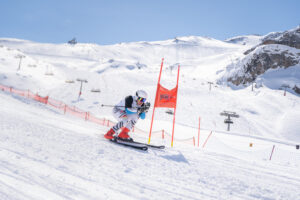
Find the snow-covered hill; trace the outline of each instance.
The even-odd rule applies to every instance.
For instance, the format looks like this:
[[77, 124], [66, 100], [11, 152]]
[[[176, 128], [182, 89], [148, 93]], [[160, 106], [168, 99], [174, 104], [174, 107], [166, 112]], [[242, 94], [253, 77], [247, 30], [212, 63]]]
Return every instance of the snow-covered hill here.
[[[154, 104], [155, 93], [161, 58], [165, 60], [161, 84], [168, 89], [175, 87], [178, 63], [181, 67], [179, 82], [178, 102], [176, 114], [175, 141], [173, 150], [166, 142], [168, 148], [164, 151], [150, 151], [145, 153], [113, 145], [102, 139], [108, 128], [93, 124], [62, 114], [43, 105], [0, 91], [1, 115], [0, 125], [1, 131], [0, 138], [0, 199], [241, 199], [296, 199], [299, 194], [300, 178], [298, 170], [300, 164], [299, 151], [295, 149], [295, 145], [300, 143], [300, 104], [298, 95], [289, 90], [286, 96], [275, 86], [282, 83], [283, 78], [294, 84], [299, 82], [299, 66], [269, 71], [260, 76], [262, 87], [252, 89], [251, 86], [234, 87], [225, 81], [231, 66], [239, 60], [246, 59], [244, 53], [258, 44], [261, 40], [261, 36], [243, 36], [236, 40], [219, 41], [211, 38], [188, 36], [163, 41], [124, 43], [103, 46], [95, 44], [48, 44], [9, 38], [0, 38], [0, 84], [26, 90], [56, 99], [90, 112], [97, 116], [114, 120], [111, 115], [111, 108], [101, 107], [100, 104], [113, 105], [129, 94], [134, 94], [137, 89], [145, 89], [149, 94], [149, 101]], [[213, 134], [206, 148], [196, 148], [175, 142], [180, 139], [197, 137], [198, 118], [201, 117], [201, 146], [212, 130]], [[166, 109], [156, 109], [154, 130], [161, 129], [171, 132], [173, 115], [166, 114]], [[227, 127], [221, 114], [224, 110], [236, 112], [240, 117], [235, 119], [230, 132], [226, 131]], [[152, 107], [146, 119], [138, 121], [136, 127], [149, 131]], [[82, 95], [78, 98], [80, 84], [77, 78], [88, 80], [83, 85]], [[272, 146], [276, 145], [274, 157], [270, 163], [269, 158]], [[214, 83], [210, 92], [208, 82]], [[253, 148], [249, 148], [249, 143], [253, 143]]]
[[250, 48], [257, 45], [261, 43], [262, 39], [264, 38], [263, 36], [255, 35], [249, 35], [245, 36], [239, 36], [231, 38], [225, 40], [225, 42], [237, 44], [249, 46]]

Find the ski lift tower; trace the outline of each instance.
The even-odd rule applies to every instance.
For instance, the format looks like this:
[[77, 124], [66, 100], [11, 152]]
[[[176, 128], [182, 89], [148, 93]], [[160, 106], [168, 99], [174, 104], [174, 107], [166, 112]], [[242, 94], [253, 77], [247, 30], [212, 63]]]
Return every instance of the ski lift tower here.
[[68, 44], [73, 45], [77, 44], [77, 42], [76, 38], [71, 39], [73, 40], [68, 41]]
[[230, 131], [230, 124], [233, 124], [233, 122], [231, 118], [232, 117], [239, 118], [239, 114], [238, 116], [235, 112], [227, 111], [223, 111], [223, 112], [219, 114], [222, 116], [227, 116], [228, 118], [223, 121], [225, 122], [223, 123], [228, 124], [227, 131]]
[[87, 80], [83, 79], [76, 78], [78, 79], [75, 79], [79, 82], [81, 82], [79, 94], [78, 99], [79, 100], [82, 93], [82, 87], [83, 81], [85, 83], [89, 82]]
[[207, 82], [209, 85], [209, 91], [211, 91], [211, 85], [214, 83], [212, 82]]
[[252, 91], [254, 91], [254, 84], [256, 84], [255, 80], [254, 82], [253, 80], [251, 84], [252, 84], [251, 92]]
[[19, 58], [20, 60], [19, 61], [19, 65], [17, 70], [18, 72], [21, 68], [21, 64], [22, 58], [26, 58], [24, 57], [26, 56], [19, 54], [15, 56], [15, 58]]
[[287, 88], [289, 88], [291, 87], [287, 84], [282, 84], [281, 87], [284, 88], [284, 96], [286, 96], [286, 92]]

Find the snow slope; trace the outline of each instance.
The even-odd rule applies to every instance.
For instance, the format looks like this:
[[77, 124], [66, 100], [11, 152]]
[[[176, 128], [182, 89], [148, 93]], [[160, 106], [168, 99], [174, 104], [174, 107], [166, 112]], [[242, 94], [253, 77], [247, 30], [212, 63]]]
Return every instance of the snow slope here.
[[237, 44], [249, 46], [250, 48], [257, 45], [261, 42], [264, 37], [263, 36], [255, 35], [249, 35], [245, 36], [238, 36], [231, 38], [225, 40], [225, 42], [227, 42]]
[[[175, 88], [178, 64], [181, 65], [176, 120], [174, 148], [170, 148], [170, 141], [151, 140], [155, 143], [166, 143], [167, 149], [163, 151], [152, 150], [142, 152], [111, 144], [103, 139], [103, 135], [108, 128], [94, 124], [63, 114], [44, 105], [0, 91], [0, 199], [296, 199], [299, 195], [300, 178], [299, 169], [300, 162], [299, 151], [295, 149], [295, 145], [300, 143], [299, 126], [300, 97], [290, 93], [283, 97], [283, 92], [272, 87], [276, 82], [280, 82], [287, 72], [269, 72], [264, 75], [270, 86], [255, 88], [253, 92], [250, 87], [236, 90], [225, 85], [213, 84], [210, 92], [207, 81], [215, 82], [226, 73], [226, 66], [243, 56], [243, 52], [255, 44], [259, 38], [247, 38], [247, 45], [219, 41], [211, 38], [188, 36], [165, 41], [126, 43], [104, 46], [93, 44], [79, 44], [72, 46], [65, 44], [43, 44], [24, 40], [5, 38], [0, 38], [0, 84], [26, 90], [56, 99], [90, 112], [100, 118], [104, 117], [114, 120], [111, 115], [111, 108], [101, 107], [101, 104], [113, 105], [129, 94], [134, 94], [137, 89], [145, 89], [149, 94], [149, 101], [154, 104], [156, 85], [162, 56], [165, 60], [161, 84], [167, 88]], [[154, 125], [153, 130], [163, 129], [171, 133], [173, 116], [165, 113], [166, 109], [156, 109]], [[240, 115], [231, 126], [231, 131], [227, 133], [224, 117], [219, 114], [225, 110], [233, 111]], [[180, 143], [181, 139], [197, 137], [198, 118], [201, 117], [200, 148]], [[140, 120], [136, 126], [144, 130], [149, 131], [152, 107], [145, 120]], [[78, 97], [80, 85], [76, 78], [87, 79], [88, 83], [83, 84], [82, 96]], [[147, 138], [132, 133], [133, 137], [145, 142]], [[295, 78], [298, 82], [298, 69], [291, 68]], [[201, 147], [212, 130], [212, 134], [205, 147]], [[21, 68], [18, 70], [20, 60], [18, 55], [26, 56], [21, 61]], [[270, 162], [269, 157], [275, 144], [274, 154]], [[100, 89], [100, 93], [91, 92], [92, 89]]]
[[[110, 143], [103, 138], [106, 128], [57, 112], [44, 105], [19, 97], [0, 92], [0, 104], [5, 106], [0, 106], [0, 199], [105, 199], [297, 199], [299, 195], [300, 179], [299, 169], [300, 159], [299, 152], [292, 148], [277, 144], [273, 159], [269, 161], [271, 143], [253, 142], [258, 148], [250, 149], [236, 146], [237, 140], [243, 141], [235, 137], [224, 143], [221, 136], [211, 140], [206, 149], [180, 145], [164, 150], [151, 150], [144, 152], [127, 148]], [[266, 147], [268, 149], [266, 154], [262, 153]]]
[[[208, 130], [225, 131], [226, 127], [224, 120], [220, 113], [225, 110], [237, 112], [241, 117], [237, 119], [231, 128], [233, 132], [246, 135], [250, 132], [254, 135], [286, 140], [285, 132], [279, 127], [274, 129], [273, 123], [281, 123], [282, 115], [289, 116], [289, 110], [299, 110], [299, 97], [292, 95], [282, 96], [283, 91], [279, 91], [272, 87], [265, 87], [257, 89], [253, 92], [248, 88], [241, 90], [233, 90], [225, 85], [214, 85], [210, 93], [207, 81], [215, 82], [226, 73], [226, 67], [236, 59], [242, 57], [244, 51], [254, 44], [257, 38], [248, 37], [249, 45], [233, 44], [209, 38], [191, 36], [177, 38], [173, 40], [150, 42], [122, 43], [114, 45], [101, 46], [94, 44], [79, 44], [72, 46], [65, 44], [44, 44], [16, 39], [0, 38], [0, 79], [2, 84], [22, 89], [29, 89], [42, 95], [51, 97], [94, 113], [99, 116], [111, 118], [111, 109], [100, 107], [101, 104], [108, 104], [112, 105], [118, 103], [120, 99], [130, 94], [134, 94], [136, 90], [143, 88], [149, 93], [149, 100], [153, 106], [161, 58], [165, 58], [164, 68], [162, 76], [162, 85], [169, 89], [175, 88], [178, 62], [181, 66], [179, 84], [179, 96], [176, 122], [197, 128], [199, 115], [201, 119], [201, 128]], [[168, 122], [172, 121], [172, 116], [165, 114], [166, 109], [157, 109], [156, 119]], [[79, 85], [76, 78], [87, 79], [88, 83], [84, 84], [81, 99], [78, 101]], [[21, 70], [17, 71], [19, 60], [15, 56], [19, 54], [24, 55]], [[176, 134], [177, 137], [191, 137], [194, 133]], [[91, 89], [99, 89], [102, 93], [92, 93]], [[54, 76], [45, 76], [48, 71], [53, 72]], [[297, 122], [293, 121], [288, 124], [297, 127]], [[162, 127], [170, 132], [172, 126]], [[149, 131], [149, 117], [145, 125]], [[283, 80], [282, 76], [275, 75], [279, 78], [278, 83]], [[294, 142], [300, 142], [300, 137], [296, 137]], [[72, 84], [64, 82], [72, 80], [76, 82]], [[297, 131], [293, 131], [292, 135], [298, 135]]]

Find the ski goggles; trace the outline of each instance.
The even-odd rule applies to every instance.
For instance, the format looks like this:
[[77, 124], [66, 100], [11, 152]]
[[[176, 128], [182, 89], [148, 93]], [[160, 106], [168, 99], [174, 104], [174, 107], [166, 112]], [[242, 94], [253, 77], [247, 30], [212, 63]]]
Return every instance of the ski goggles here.
[[146, 100], [146, 98], [138, 97], [137, 101], [142, 102], [144, 103]]

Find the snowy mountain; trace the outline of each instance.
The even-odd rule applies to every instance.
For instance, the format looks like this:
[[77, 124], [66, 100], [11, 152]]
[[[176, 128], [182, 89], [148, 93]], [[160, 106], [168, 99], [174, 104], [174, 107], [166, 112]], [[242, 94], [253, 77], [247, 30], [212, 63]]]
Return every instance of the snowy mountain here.
[[[284, 45], [279, 45], [271, 44], [269, 45], [263, 45], [258, 47], [242, 59], [232, 64], [227, 67], [228, 74], [227, 77], [227, 81], [229, 81], [236, 85], [245, 84], [243, 85], [249, 84], [255, 81], [260, 84], [264, 84], [273, 89], [279, 89], [281, 85], [286, 84], [290, 85], [291, 87], [295, 87], [300, 86], [300, 72], [299, 68], [300, 64], [300, 50]], [[270, 85], [266, 80], [262, 81], [262, 79], [266, 78], [268, 73], [274, 73], [274, 71], [278, 71], [276, 75], [272, 76], [273, 84]], [[275, 76], [279, 80], [275, 81]], [[287, 74], [290, 76], [283, 76]]]
[[[226, 131], [224, 120], [219, 114], [225, 110], [233, 110], [242, 116], [233, 127], [232, 131], [242, 134], [248, 133], [250, 128], [255, 135], [263, 135], [269, 137], [285, 138], [285, 133], [280, 130], [274, 130], [273, 123], [268, 121], [269, 117], [263, 114], [259, 115], [252, 113], [260, 113], [260, 107], [255, 106], [257, 102], [275, 96], [279, 98], [289, 99], [278, 94], [282, 93], [277, 86], [284, 82], [292, 82], [291, 87], [298, 86], [298, 67], [290, 68], [293, 73], [279, 73], [272, 72], [273, 76], [266, 75], [257, 79], [264, 81], [260, 84], [272, 85], [274, 78], [277, 77], [275, 86], [262, 88], [256, 91], [258, 96], [263, 93], [269, 96], [250, 99], [240, 98], [241, 94], [246, 93], [249, 98], [254, 95], [253, 91], [248, 94], [247, 89], [242, 90], [233, 90], [227, 87], [227, 80], [233, 80], [230, 75], [240, 74], [247, 75], [242, 69], [244, 65], [235, 64], [249, 62], [251, 55], [256, 55], [255, 52], [265, 52], [259, 48], [250, 55], [245, 56], [243, 53], [261, 40], [259, 36], [248, 36], [249, 45], [235, 44], [202, 37], [191, 36], [187, 37], [178, 37], [167, 41], [124, 43], [102, 46], [94, 44], [43, 44], [24, 40], [4, 38], [0, 39], [1, 50], [1, 84], [15, 87], [21, 89], [28, 89], [45, 96], [47, 95], [101, 116], [111, 117], [110, 109], [100, 108], [100, 104], [116, 104], [121, 97], [132, 94], [138, 89], [142, 88], [148, 91], [150, 95], [149, 101], [153, 104], [161, 58], [165, 58], [162, 84], [169, 89], [175, 86], [176, 68], [179, 62], [181, 66], [178, 113], [177, 122], [196, 127], [199, 115], [204, 119], [202, 128], [213, 130]], [[79, 85], [78, 78], [89, 80], [83, 87], [83, 94], [78, 102]], [[168, 121], [173, 119], [171, 115], [165, 115], [165, 109], [160, 109], [157, 116], [162, 120]], [[209, 92], [208, 82], [221, 83], [214, 85], [212, 92]], [[274, 113], [275, 120], [280, 120], [283, 112]], [[265, 51], [285, 52], [285, 48], [279, 51], [275, 47]], [[279, 100], [275, 107], [283, 107], [283, 101]], [[298, 97], [291, 95], [289, 101], [294, 102]], [[262, 108], [272, 109], [269, 104], [262, 104]], [[293, 54], [296, 61], [298, 52], [296, 48]], [[91, 90], [100, 90], [102, 93], [92, 93]], [[25, 59], [15, 58], [19, 55], [24, 55]], [[249, 107], [249, 101], [253, 101], [253, 108]], [[20, 59], [22, 69], [18, 70]], [[286, 74], [291, 74], [289, 78], [285, 80]], [[254, 79], [251, 75], [249, 80]], [[55, 74], [50, 76], [44, 74]]]
[[[246, 51], [244, 56], [236, 60], [227, 66], [227, 71], [223, 77], [219, 81], [227, 82], [228, 81], [237, 86], [241, 85], [248, 85], [255, 81], [259, 85], [267, 85], [268, 88], [277, 89], [284, 85], [288, 86], [290, 92], [293, 92], [299, 95], [300, 81], [300, 69], [299, 71], [300, 63], [300, 27], [296, 28], [288, 31], [276, 33], [271, 33], [263, 37], [260, 43]], [[271, 81], [266, 78], [271, 78]]]
[[[109, 128], [62, 113], [46, 105], [0, 90], [0, 116], [0, 199], [295, 199], [299, 196], [300, 176], [298, 172], [300, 162], [299, 151], [295, 147], [300, 141], [300, 108], [299, 95], [293, 90], [293, 86], [299, 87], [299, 49], [282, 44], [263, 44], [265, 38], [281, 38], [282, 33], [273, 33], [266, 36], [241, 36], [222, 41], [211, 38], [194, 36], [178, 37], [164, 41], [121, 43], [113, 45], [81, 44], [50, 44], [10, 38], [0, 38], [0, 84], [22, 90], [29, 90], [42, 96], [48, 96], [91, 113], [97, 117], [115, 121], [111, 113], [111, 109], [100, 105], [113, 105], [129, 94], [134, 94], [136, 90], [143, 89], [148, 92], [150, 104], [154, 104], [156, 86], [162, 57], [165, 59], [161, 83], [165, 88], [175, 88], [178, 63], [181, 66], [176, 117], [174, 148], [170, 148], [170, 140], [154, 139], [153, 142], [166, 144], [166, 150], [150, 150], [145, 153], [108, 143], [102, 136]], [[165, 129], [166, 133], [171, 133], [173, 116], [166, 113], [167, 109], [156, 109], [153, 130]], [[234, 118], [229, 132], [223, 118], [220, 113], [224, 111], [236, 112], [240, 118]], [[138, 121], [136, 127], [148, 133], [153, 108], [151, 108], [145, 120]], [[184, 143], [185, 139], [198, 138], [198, 118], [201, 117], [200, 148]], [[132, 134], [133, 138], [147, 142], [147, 135]], [[291, 86], [286, 95], [279, 89], [283, 83]], [[76, 79], [84, 79], [88, 82], [83, 84], [82, 93], [79, 97], [80, 84]], [[256, 79], [257, 87], [252, 90], [250, 83]], [[275, 55], [273, 59], [269, 60], [270, 55]], [[271, 150], [274, 155], [270, 161]], [[209, 82], [213, 83], [210, 91]]]
[[295, 28], [281, 33], [280, 32], [276, 34], [277, 33], [271, 33], [267, 35], [263, 38], [263, 43], [261, 43], [265, 45], [268, 44], [279, 44], [289, 46], [298, 49], [300, 49], [300, 26], [299, 26]]
[[257, 45], [261, 43], [262, 39], [264, 38], [263, 36], [255, 35], [249, 35], [245, 36], [238, 36], [231, 38], [225, 40], [225, 42], [237, 44], [249, 46], [250, 48]]

